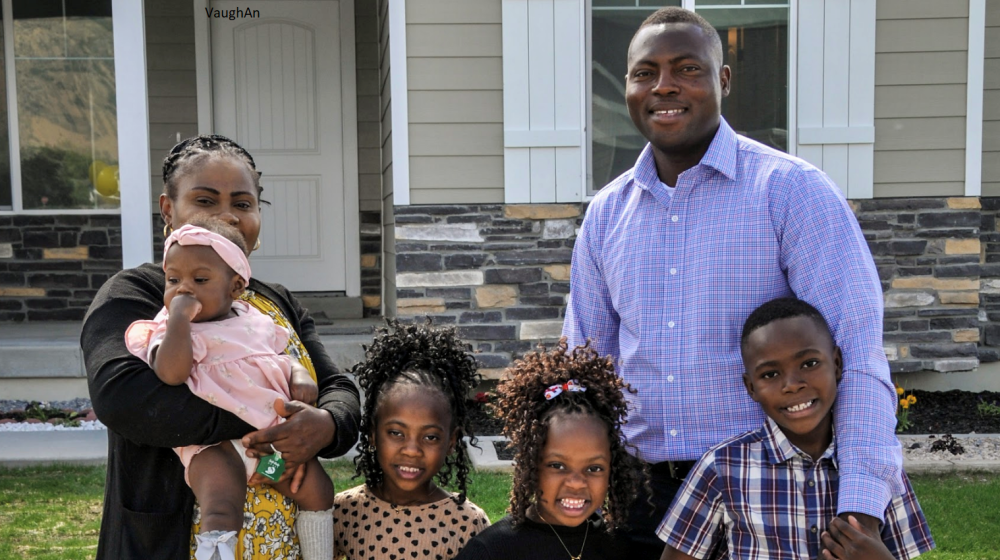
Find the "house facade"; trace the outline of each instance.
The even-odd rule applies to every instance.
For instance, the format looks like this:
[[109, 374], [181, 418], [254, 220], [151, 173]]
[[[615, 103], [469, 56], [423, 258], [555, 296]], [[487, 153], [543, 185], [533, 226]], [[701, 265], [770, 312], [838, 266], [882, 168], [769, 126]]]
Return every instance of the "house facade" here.
[[[894, 372], [936, 379], [943, 373], [985, 371], [1000, 358], [1000, 230], [1000, 4], [983, 0], [287, 0], [236, 2], [217, 0], [108, 0], [90, 12], [66, 12], [61, 2], [3, 2], [5, 76], [10, 186], [0, 185], [0, 321], [79, 321], [97, 288], [115, 271], [154, 259], [161, 238], [157, 207], [160, 161], [174, 141], [201, 132], [226, 133], [248, 148], [264, 173], [263, 247], [252, 259], [256, 274], [307, 295], [334, 294], [363, 314], [453, 324], [474, 347], [485, 374], [493, 376], [518, 355], [558, 336], [564, 316], [573, 241], [591, 195], [631, 165], [643, 144], [623, 107], [625, 49], [639, 22], [661, 5], [680, 5], [700, 12], [718, 28], [734, 78], [722, 111], [735, 130], [818, 165], [841, 187], [856, 213], [878, 267], [885, 296], [884, 346]], [[73, 79], [74, 96], [33, 106], [38, 90]], [[64, 68], [46, 70], [54, 57]]]

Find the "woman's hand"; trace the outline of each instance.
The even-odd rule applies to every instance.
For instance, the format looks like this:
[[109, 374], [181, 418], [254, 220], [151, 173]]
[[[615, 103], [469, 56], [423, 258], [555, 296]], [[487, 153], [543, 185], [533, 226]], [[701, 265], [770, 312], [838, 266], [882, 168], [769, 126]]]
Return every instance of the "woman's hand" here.
[[[286, 472], [282, 479], [286, 479], [294, 474], [293, 491], [297, 490], [295, 482], [300, 480], [305, 473], [304, 469], [297, 468], [333, 442], [336, 430], [332, 416], [327, 412], [297, 401], [286, 402], [278, 398], [273, 405], [275, 410], [280, 416], [287, 418], [285, 422], [265, 429], [252, 432], [242, 438], [242, 443], [247, 449], [247, 457], [256, 458], [273, 454], [272, 445], [275, 450], [280, 451], [286, 466]], [[255, 474], [251, 480], [252, 484], [270, 482]]]

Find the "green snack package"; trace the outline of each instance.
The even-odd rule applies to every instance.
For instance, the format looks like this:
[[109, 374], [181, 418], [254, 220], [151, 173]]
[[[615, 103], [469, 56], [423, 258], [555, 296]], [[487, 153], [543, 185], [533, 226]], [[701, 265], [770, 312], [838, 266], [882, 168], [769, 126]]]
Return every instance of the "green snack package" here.
[[261, 458], [257, 467], [256, 472], [273, 481], [278, 481], [285, 470], [285, 463], [279, 452], [274, 454], [265, 456]]

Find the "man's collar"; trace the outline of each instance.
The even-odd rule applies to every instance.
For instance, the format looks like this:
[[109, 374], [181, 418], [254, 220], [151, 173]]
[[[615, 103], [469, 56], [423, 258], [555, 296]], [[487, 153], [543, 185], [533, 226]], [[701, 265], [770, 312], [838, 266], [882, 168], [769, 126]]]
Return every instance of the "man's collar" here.
[[737, 178], [737, 158], [739, 142], [736, 134], [723, 117], [720, 116], [720, 125], [714, 138], [700, 164], [713, 168], [731, 180]]
[[[764, 428], [765, 436], [762, 440], [768, 454], [770, 465], [783, 463], [797, 456], [808, 456], [791, 443], [776, 422], [771, 418], [767, 416]], [[835, 433], [831, 443], [819, 460], [830, 459], [837, 468], [836, 455], [836, 438]]]
[[[738, 137], [722, 116], [716, 133], [707, 151], [698, 164], [710, 167], [730, 179], [736, 179], [737, 169]], [[637, 159], [632, 177], [636, 185], [645, 190], [649, 190], [660, 183], [654, 158], [651, 144], [647, 143]]]

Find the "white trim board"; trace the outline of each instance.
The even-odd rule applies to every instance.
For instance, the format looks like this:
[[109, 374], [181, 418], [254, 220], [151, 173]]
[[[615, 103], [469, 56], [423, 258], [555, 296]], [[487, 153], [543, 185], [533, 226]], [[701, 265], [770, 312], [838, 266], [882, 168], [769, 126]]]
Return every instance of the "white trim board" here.
[[[12, 195], [12, 212], [16, 213], [23, 209], [21, 173], [19, 130], [19, 121], [17, 107], [17, 99], [15, 61], [13, 56], [5, 56], [3, 61], [5, 65], [7, 104], [9, 151], [9, 160]], [[3, 45], [5, 53], [14, 53], [13, 17], [3, 18]], [[12, 14], [12, 0], [2, 0], [2, 14]]]
[[361, 288], [359, 187], [357, 90], [356, 81], [355, 8], [353, 0], [340, 0], [340, 25], [342, 124], [343, 176], [343, 198], [344, 216], [343, 233], [345, 241], [346, 293], [347, 297], [361, 297]]
[[150, 151], [144, 8], [144, 3], [133, 0], [113, 0], [112, 4], [115, 63], [119, 169], [122, 225], [122, 256], [124, 268], [131, 268], [153, 260], [152, 235], [152, 211], [150, 197]]
[[391, 121], [392, 127], [392, 172], [393, 205], [404, 206], [410, 204], [410, 183], [408, 99], [407, 59], [406, 36], [406, 0], [393, 0], [388, 4]]
[[981, 195], [982, 177], [983, 111], [986, 0], [969, 0], [969, 32], [968, 55], [967, 92], [965, 166], [965, 181], [964, 194], [969, 197]]
[[199, 15], [210, 7], [210, 0], [193, 0], [194, 14], [196, 80], [197, 112], [198, 130], [199, 134], [214, 134], [213, 110], [212, 79], [211, 24], [209, 17], [203, 18]]

